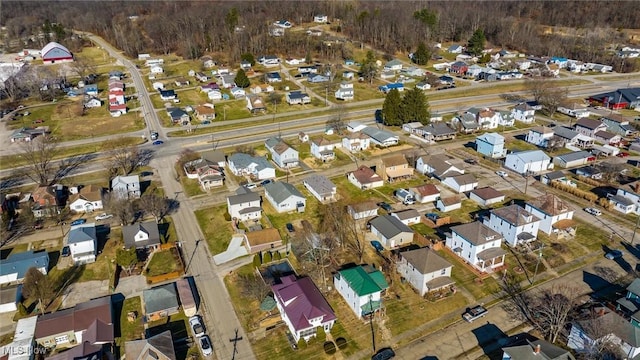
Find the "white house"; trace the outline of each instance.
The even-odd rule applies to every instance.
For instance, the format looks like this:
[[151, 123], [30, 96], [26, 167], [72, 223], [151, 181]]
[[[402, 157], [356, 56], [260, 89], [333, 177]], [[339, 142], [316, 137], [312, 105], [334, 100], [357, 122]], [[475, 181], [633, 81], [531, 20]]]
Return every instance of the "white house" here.
[[397, 272], [411, 284], [418, 292], [422, 296], [429, 292], [439, 290], [455, 283], [451, 277], [451, 272], [453, 265], [438, 255], [435, 251], [425, 247], [400, 253], [396, 268]]
[[635, 181], [624, 185], [618, 188], [616, 192], [616, 195], [629, 199], [635, 206], [635, 207], [640, 208], [640, 181]]
[[30, 251], [18, 252], [12, 252], [5, 260], [4, 258], [0, 264], [0, 284], [6, 284], [14, 282], [21, 282], [29, 269], [29, 268], [34, 267], [38, 269], [41, 273], [45, 275], [48, 273], [49, 265], [49, 254], [45, 251], [38, 251], [28, 250]]
[[556, 233], [573, 224], [572, 219], [574, 212], [569, 205], [554, 194], [546, 194], [537, 198], [530, 200], [525, 203], [525, 210], [540, 219], [539, 230], [548, 235]]
[[243, 221], [258, 219], [262, 218], [262, 200], [260, 195], [249, 190], [241, 186], [236, 192], [236, 194], [227, 197], [227, 203], [228, 213], [232, 219], [236, 219]]
[[299, 155], [298, 151], [294, 149], [284, 142], [281, 138], [274, 137], [266, 140], [265, 145], [266, 149], [270, 152], [272, 160], [281, 168], [290, 168], [295, 167], [299, 165]]
[[153, 74], [159, 74], [164, 72], [162, 67], [158, 65], [157, 65], [150, 67], [150, 72]]
[[358, 220], [373, 217], [378, 215], [378, 206], [375, 201], [363, 201], [365, 202], [360, 202], [348, 205], [347, 207], [347, 211], [354, 220]]
[[135, 198], [139, 198], [141, 194], [140, 181], [138, 175], [131, 175], [129, 176], [116, 176], [111, 182], [112, 195], [113, 194], [118, 197], [131, 199]]
[[222, 100], [222, 92], [219, 90], [214, 90], [216, 89], [212, 90], [207, 92], [207, 96], [209, 100]]
[[102, 192], [102, 188], [98, 186], [94, 185], [89, 185], [80, 189], [78, 193], [71, 195], [68, 201], [71, 210], [75, 212], [91, 212], [95, 210], [103, 209]]
[[542, 151], [540, 150], [531, 150], [525, 151], [515, 152], [507, 155], [505, 160], [504, 167], [520, 174], [525, 175], [532, 173], [538, 173], [547, 170], [551, 168], [551, 158]]
[[354, 89], [353, 84], [345, 81], [342, 81], [338, 89], [334, 94], [336, 99], [341, 100], [353, 100], [354, 98]]
[[497, 129], [501, 121], [501, 116], [500, 112], [487, 108], [481, 109], [473, 108], [468, 110], [468, 112], [475, 116], [477, 122], [481, 129], [489, 130], [492, 129]]
[[589, 117], [591, 114], [589, 110], [586, 106], [573, 102], [569, 102], [563, 103], [559, 106], [558, 105], [557, 111], [563, 114], [565, 114], [571, 117], [578, 118]]
[[232, 173], [237, 176], [250, 176], [258, 180], [272, 179], [276, 177], [275, 167], [266, 159], [263, 157], [250, 155], [242, 153], [233, 153], [228, 159], [228, 166]]
[[410, 225], [420, 223], [421, 220], [421, 216], [416, 209], [406, 209], [404, 210], [396, 211], [390, 214], [392, 216], [396, 218], [406, 225]]
[[329, 180], [325, 175], [315, 174], [308, 177], [303, 181], [303, 185], [308, 189], [310, 193], [316, 197], [319, 201], [324, 203], [334, 201], [336, 200], [337, 193], [337, 189], [336, 185]]
[[370, 147], [370, 137], [360, 132], [353, 132], [348, 134], [342, 138], [342, 148], [348, 151], [353, 153], [361, 151], [366, 150]]
[[372, 144], [377, 145], [383, 147], [387, 147], [397, 145], [399, 141], [399, 136], [389, 131], [376, 128], [376, 127], [367, 126], [360, 131], [367, 135], [371, 138]]
[[504, 265], [504, 259], [506, 252], [500, 247], [503, 239], [500, 234], [481, 223], [477, 222], [468, 223], [451, 227], [450, 233], [446, 238], [445, 245], [464, 261], [478, 270], [482, 272], [492, 272]]
[[277, 181], [264, 185], [265, 196], [269, 202], [278, 213], [293, 211], [304, 212], [306, 204], [306, 198], [291, 184], [284, 182]]
[[307, 104], [311, 102], [311, 99], [309, 95], [300, 91], [290, 91], [292, 92], [287, 92], [285, 97], [288, 104], [290, 105], [299, 104], [303, 104], [301, 105]]
[[422, 203], [427, 203], [436, 201], [440, 196], [440, 191], [435, 185], [431, 184], [424, 184], [411, 189], [410, 187], [409, 192], [413, 195], [417, 202]]
[[607, 126], [600, 120], [588, 118], [581, 118], [575, 123], [574, 127], [575, 131], [581, 134], [589, 137], [594, 138], [596, 133], [607, 130]]
[[439, 197], [436, 201], [435, 208], [442, 212], [447, 212], [459, 209], [462, 207], [462, 202], [460, 196], [451, 196], [447, 197]]
[[356, 170], [347, 174], [348, 181], [358, 188], [363, 190], [376, 188], [384, 185], [382, 177], [375, 173], [371, 168], [364, 165], [362, 165]]
[[318, 15], [314, 15], [314, 17], [313, 21], [316, 23], [327, 23], [328, 21], [328, 17], [327, 15], [319, 14]]
[[505, 138], [501, 135], [497, 133], [484, 133], [476, 138], [475, 145], [476, 143], [476, 151], [481, 154], [487, 157], [492, 158], [500, 158], [504, 157], [506, 153], [505, 144]]
[[529, 130], [526, 137], [527, 142], [540, 147], [545, 148], [549, 143], [554, 136], [554, 131], [550, 128], [542, 126], [538, 126], [530, 129]]
[[505, 199], [505, 194], [491, 187], [484, 187], [472, 190], [469, 195], [469, 199], [474, 201], [480, 205], [480, 206], [487, 207], [494, 204], [503, 202]]
[[397, 59], [395, 59], [388, 61], [384, 66], [383, 71], [398, 71], [402, 70], [403, 66], [403, 63]]
[[619, 195], [609, 194], [608, 193], [607, 198], [610, 204], [613, 205], [613, 210], [620, 212], [624, 214], [629, 214], [637, 211], [637, 207], [635, 203], [628, 198]]
[[89, 108], [94, 108], [101, 107], [102, 104], [100, 99], [95, 97], [91, 97], [90, 99], [84, 102], [84, 107]]
[[65, 245], [69, 247], [72, 259], [75, 265], [80, 265], [95, 262], [97, 250], [97, 239], [95, 223], [87, 223], [75, 226], [72, 226], [65, 240]]
[[295, 274], [290, 276], [281, 277], [281, 283], [273, 285], [271, 288], [273, 292], [277, 307], [283, 321], [287, 326], [296, 343], [301, 339], [307, 341], [317, 335], [317, 328], [321, 328], [325, 333], [329, 333], [337, 318], [330, 306], [322, 294], [315, 285], [310, 277], [296, 278]]
[[413, 242], [413, 230], [403, 223], [397, 218], [390, 215], [381, 215], [369, 221], [370, 229], [372, 234], [377, 237], [380, 242], [385, 248], [392, 249]]
[[382, 296], [389, 286], [382, 272], [371, 267], [357, 266], [351, 268], [340, 270], [334, 276], [334, 287], [359, 319], [365, 316], [379, 311], [383, 306], [383, 301]]
[[422, 174], [429, 175], [440, 180], [444, 179], [447, 177], [460, 175], [464, 174], [464, 169], [456, 166], [450, 159], [443, 155], [433, 155], [431, 156], [421, 156], [416, 161], [416, 170]]
[[491, 210], [489, 217], [484, 219], [484, 224], [502, 235], [507, 244], [514, 247], [520, 244], [532, 241], [536, 239], [540, 224], [540, 219], [518, 205], [515, 204]]
[[311, 143], [310, 150], [311, 154], [316, 158], [324, 162], [332, 160], [335, 158], [335, 154], [334, 149], [338, 144], [334, 142], [328, 140], [323, 137], [320, 137], [311, 139]]
[[478, 186], [478, 180], [471, 174], [462, 174], [464, 175], [449, 176], [443, 179], [441, 183], [446, 186], [453, 190], [457, 193], [463, 193], [468, 192], [474, 189]]
[[527, 124], [533, 123], [535, 119], [535, 108], [534, 108], [526, 103], [522, 103], [515, 106], [512, 110], [512, 112], [514, 119]]

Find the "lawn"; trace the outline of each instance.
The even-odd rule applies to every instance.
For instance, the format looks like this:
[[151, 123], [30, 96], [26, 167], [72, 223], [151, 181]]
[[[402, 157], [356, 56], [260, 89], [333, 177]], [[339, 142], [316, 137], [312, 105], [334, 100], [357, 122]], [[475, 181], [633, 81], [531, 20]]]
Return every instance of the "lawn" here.
[[161, 237], [164, 243], [173, 243], [178, 241], [177, 234], [173, 220], [170, 216], [165, 216], [162, 221], [158, 226]]
[[372, 200], [377, 202], [378, 201], [386, 200], [383, 195], [379, 193], [374, 190], [362, 190], [356, 187], [356, 186], [349, 182], [346, 176], [341, 176], [330, 179], [336, 185], [339, 196], [348, 204]]
[[113, 60], [104, 49], [96, 46], [86, 46], [78, 53], [74, 53], [74, 57], [77, 56], [85, 60], [89, 63], [95, 66], [98, 66], [106, 64], [112, 64]]
[[[120, 320], [120, 330], [121, 328], [120, 343], [123, 345], [125, 341], [128, 341], [140, 339], [144, 337], [144, 329], [142, 308], [140, 295], [132, 298], [128, 298], [124, 300]], [[127, 317], [129, 312], [134, 312], [136, 315], [136, 319], [130, 322]]]
[[462, 207], [459, 209], [447, 212], [446, 214], [443, 214], [443, 216], [451, 216], [451, 223], [466, 223], [470, 222], [474, 220], [472, 215], [481, 209], [481, 208], [475, 201], [467, 199], [462, 200]]
[[230, 221], [225, 220], [225, 214], [227, 214], [227, 206], [225, 204], [209, 208], [201, 209], [195, 211], [196, 218], [206, 240], [212, 255], [216, 255], [226, 250], [233, 234]]
[[410, 179], [391, 183], [386, 183], [381, 187], [374, 189], [377, 191], [391, 198], [394, 196], [394, 191], [401, 188], [409, 188], [418, 186], [423, 185], [425, 181], [422, 177], [415, 174], [415, 176]]
[[478, 278], [459, 258], [447, 250], [442, 250], [437, 252], [449, 262], [454, 265], [453, 266], [451, 278], [455, 280], [456, 286], [465, 288], [477, 301], [485, 297], [493, 294], [500, 290], [500, 286], [494, 278], [489, 277], [480, 282], [477, 280]]
[[334, 151], [335, 156], [334, 160], [329, 160], [331, 161], [324, 162], [311, 156], [306, 158], [305, 163], [306, 164], [314, 169], [328, 169], [345, 165], [352, 163], [354, 162], [351, 159], [346, 153], [341, 150], [343, 149], [336, 148]]
[[207, 98], [205, 93], [200, 92], [195, 89], [183, 89], [177, 88], [176, 93], [181, 102], [180, 102], [179, 106], [190, 105], [197, 105], [205, 103], [209, 103], [212, 101]]
[[538, 147], [535, 145], [522, 140], [516, 139], [509, 139], [509, 141], [505, 143], [505, 148], [512, 151], [513, 152], [523, 151], [534, 150], [538, 150]]
[[423, 223], [420, 223], [416, 224], [410, 225], [410, 229], [411, 228], [418, 233], [426, 237], [427, 238], [432, 238], [436, 237], [436, 230], [430, 227]]
[[307, 220], [315, 227], [318, 225], [320, 208], [322, 206], [316, 198], [309, 193], [307, 189], [302, 186], [297, 186], [298, 190], [306, 197], [306, 207], [304, 213], [292, 212], [282, 213], [278, 213], [269, 202], [264, 201], [263, 206], [264, 215], [267, 215], [273, 227], [277, 229], [282, 233], [286, 232], [285, 228], [287, 223], [292, 223], [298, 220]]
[[174, 258], [174, 254], [171, 250], [167, 249], [168, 250], [160, 250], [153, 253], [152, 257], [147, 266], [145, 275], [149, 277], [166, 274], [176, 271], [178, 271], [180, 267]]

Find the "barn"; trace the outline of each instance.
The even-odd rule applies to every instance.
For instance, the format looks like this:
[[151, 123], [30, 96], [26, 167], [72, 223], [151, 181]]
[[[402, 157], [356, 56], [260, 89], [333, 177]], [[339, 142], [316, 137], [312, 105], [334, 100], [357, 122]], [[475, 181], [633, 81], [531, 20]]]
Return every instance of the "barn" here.
[[43, 48], [41, 52], [44, 65], [45, 64], [50, 64], [62, 62], [69, 62], [73, 61], [73, 55], [67, 48], [60, 44], [55, 42], [50, 42]]

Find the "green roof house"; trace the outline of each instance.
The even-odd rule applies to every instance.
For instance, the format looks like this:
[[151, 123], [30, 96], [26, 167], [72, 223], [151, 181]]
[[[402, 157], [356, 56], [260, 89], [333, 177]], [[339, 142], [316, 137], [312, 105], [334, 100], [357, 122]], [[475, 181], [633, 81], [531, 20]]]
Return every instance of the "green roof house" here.
[[358, 266], [351, 268], [342, 270], [334, 275], [334, 285], [336, 289], [342, 296], [349, 306], [354, 312], [358, 318], [374, 313], [382, 308], [382, 295], [389, 286], [383, 273], [370, 266]]

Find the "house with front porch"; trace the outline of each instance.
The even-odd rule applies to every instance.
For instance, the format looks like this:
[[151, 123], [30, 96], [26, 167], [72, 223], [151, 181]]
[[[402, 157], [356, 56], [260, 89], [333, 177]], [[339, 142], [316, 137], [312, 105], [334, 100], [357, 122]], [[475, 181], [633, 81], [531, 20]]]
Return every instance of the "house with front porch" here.
[[68, 201], [71, 210], [75, 212], [91, 212], [103, 209], [103, 191], [102, 187], [93, 184], [81, 188], [76, 194], [71, 195]]
[[594, 140], [600, 144], [617, 146], [622, 141], [622, 137], [619, 135], [609, 131], [599, 131], [594, 134]]
[[265, 197], [277, 212], [280, 213], [292, 211], [303, 212], [305, 211], [306, 203], [306, 199], [294, 185], [285, 182], [277, 181], [264, 185]]
[[335, 159], [335, 152], [334, 150], [337, 144], [323, 137], [317, 137], [311, 139], [311, 143], [310, 150], [311, 154], [316, 158], [324, 162], [329, 161]]
[[227, 196], [227, 211], [231, 218], [241, 221], [245, 221], [259, 219], [262, 217], [262, 199], [260, 195], [251, 191], [245, 187], [239, 187], [234, 195]]
[[389, 286], [382, 272], [367, 265], [365, 266], [358, 266], [338, 271], [333, 278], [334, 287], [354, 313], [358, 319], [374, 314], [383, 308], [383, 296]]
[[542, 148], [546, 148], [552, 140], [554, 136], [554, 131], [550, 128], [543, 126], [536, 126], [536, 127], [529, 129], [525, 141]]
[[413, 241], [414, 231], [396, 217], [389, 215], [381, 215], [369, 221], [369, 224], [371, 232], [380, 242], [386, 249], [392, 249], [409, 244]]
[[362, 151], [369, 149], [370, 145], [370, 137], [360, 132], [351, 132], [347, 134], [342, 139], [342, 148], [350, 152], [354, 153]]
[[456, 130], [453, 129], [445, 123], [439, 122], [433, 122], [430, 124], [416, 129], [415, 133], [423, 138], [427, 141], [431, 142], [435, 142], [452, 139], [456, 139]]
[[540, 224], [540, 219], [518, 205], [517, 204], [506, 206], [500, 208], [492, 209], [489, 216], [484, 219], [484, 224], [502, 235], [506, 243], [512, 247], [515, 247], [520, 244], [530, 242], [536, 239]]
[[608, 131], [614, 133], [623, 137], [627, 137], [634, 136], [638, 134], [638, 130], [631, 124], [629, 119], [621, 115], [612, 113], [599, 118], [607, 127]]
[[465, 113], [455, 116], [451, 121], [452, 126], [459, 132], [464, 134], [468, 134], [473, 133], [479, 131], [480, 127], [477, 121], [475, 116], [471, 113], [465, 112]]
[[287, 144], [280, 138], [276, 137], [272, 137], [265, 141], [265, 145], [266, 149], [270, 152], [272, 161], [281, 168], [286, 169], [299, 166], [299, 155], [298, 151], [294, 149]]
[[396, 269], [399, 274], [411, 284], [414, 289], [422, 296], [429, 292], [436, 291], [456, 283], [451, 277], [451, 272], [453, 265], [443, 258], [430, 248], [425, 247], [423, 248], [401, 252], [398, 256], [396, 263]]
[[501, 114], [497, 111], [487, 108], [470, 108], [467, 112], [475, 116], [476, 121], [481, 129], [485, 130], [489, 130], [498, 128], [501, 118]]
[[501, 247], [503, 239], [502, 235], [480, 222], [477, 221], [451, 227], [445, 241], [446, 246], [455, 254], [467, 263], [479, 271], [490, 273], [503, 266], [506, 253]]
[[481, 154], [487, 157], [492, 158], [501, 158], [506, 155], [505, 142], [505, 138], [501, 135], [497, 133], [485, 133], [475, 138], [477, 139], [475, 141], [476, 147], [476, 151]]
[[325, 175], [315, 174], [306, 178], [303, 182], [303, 184], [312, 195], [317, 198], [320, 202], [325, 203], [337, 200], [336, 199], [337, 193], [337, 188], [335, 184], [329, 179]]
[[532, 124], [535, 120], [535, 108], [526, 103], [521, 103], [517, 105], [512, 109], [513, 119], [517, 120], [526, 124]]
[[276, 177], [275, 168], [266, 158], [258, 156], [252, 156], [248, 154], [240, 153], [233, 153], [228, 159], [228, 166], [232, 173], [237, 176], [250, 176], [257, 180], [271, 179]]
[[384, 186], [384, 183], [382, 177], [375, 173], [375, 171], [369, 167], [362, 164], [359, 168], [354, 171], [347, 173], [347, 177], [350, 183], [351, 183], [358, 188], [364, 190], [371, 189]]
[[594, 138], [596, 133], [600, 131], [606, 131], [607, 127], [602, 121], [594, 119], [588, 118], [579, 118], [574, 127], [575, 131], [581, 134], [589, 137]]
[[554, 135], [551, 142], [557, 146], [571, 148], [571, 147], [586, 148], [590, 148], [594, 143], [594, 138], [577, 132], [572, 129], [562, 126], [558, 126], [554, 128]]
[[381, 164], [383, 176], [383, 179], [391, 183], [395, 181], [404, 180], [412, 177], [414, 169], [409, 165], [404, 155], [402, 154], [397, 154], [392, 156], [386, 157], [381, 160]]
[[572, 218], [575, 211], [564, 201], [555, 195], [553, 194], [546, 194], [531, 200], [528, 200], [525, 204], [525, 210], [534, 216], [540, 219], [539, 230], [548, 235], [555, 234], [573, 224]]

